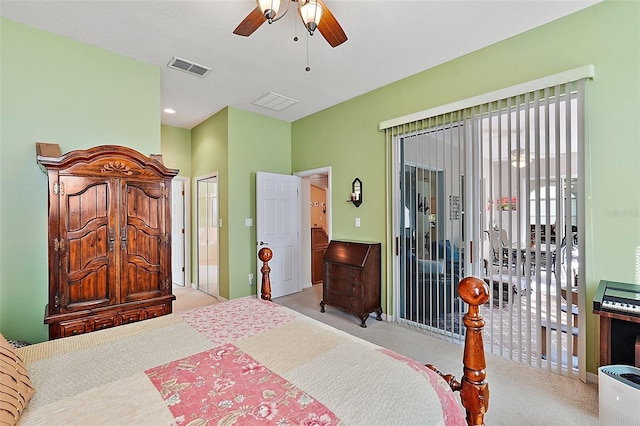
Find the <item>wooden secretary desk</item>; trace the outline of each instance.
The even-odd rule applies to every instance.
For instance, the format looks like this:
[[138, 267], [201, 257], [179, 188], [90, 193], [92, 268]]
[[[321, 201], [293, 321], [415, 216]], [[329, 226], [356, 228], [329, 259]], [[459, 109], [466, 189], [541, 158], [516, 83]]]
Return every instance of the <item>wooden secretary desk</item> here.
[[321, 312], [325, 312], [325, 305], [334, 306], [356, 315], [361, 321], [361, 327], [366, 327], [366, 320], [370, 313], [376, 312], [376, 319], [380, 321], [382, 312], [381, 303], [381, 244], [379, 243], [331, 240], [326, 250], [323, 259], [324, 272], [323, 277], [323, 299], [320, 304]]

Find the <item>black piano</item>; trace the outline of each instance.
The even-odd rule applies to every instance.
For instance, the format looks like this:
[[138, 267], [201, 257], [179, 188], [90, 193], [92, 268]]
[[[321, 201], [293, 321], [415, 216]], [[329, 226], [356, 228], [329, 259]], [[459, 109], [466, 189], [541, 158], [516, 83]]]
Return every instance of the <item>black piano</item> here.
[[593, 313], [600, 316], [600, 366], [616, 364], [622, 364], [640, 367], [640, 285], [601, 280], [593, 300]]
[[611, 281], [602, 280], [594, 296], [593, 303], [593, 312], [599, 314], [603, 311], [607, 312], [618, 313], [625, 315], [640, 316], [640, 285], [615, 282]]

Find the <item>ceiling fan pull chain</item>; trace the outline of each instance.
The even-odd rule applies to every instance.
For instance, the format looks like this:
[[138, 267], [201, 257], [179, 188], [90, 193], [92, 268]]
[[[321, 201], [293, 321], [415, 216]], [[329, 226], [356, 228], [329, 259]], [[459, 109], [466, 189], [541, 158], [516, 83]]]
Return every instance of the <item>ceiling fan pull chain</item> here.
[[292, 22], [293, 22], [294, 30], [294, 36], [293, 41], [296, 42], [299, 40], [298, 33], [297, 35], [298, 22], [300, 22], [296, 19], [293, 19]]
[[305, 69], [306, 72], [310, 72], [311, 68], [309, 65], [309, 40], [310, 36], [308, 33], [306, 38], [307, 42], [306, 48], [307, 58], [307, 65]]

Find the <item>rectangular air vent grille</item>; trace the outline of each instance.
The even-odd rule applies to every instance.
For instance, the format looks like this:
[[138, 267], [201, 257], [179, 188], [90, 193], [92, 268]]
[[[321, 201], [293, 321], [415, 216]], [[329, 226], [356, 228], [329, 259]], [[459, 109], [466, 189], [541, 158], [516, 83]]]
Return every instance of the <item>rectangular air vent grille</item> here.
[[200, 77], [204, 77], [212, 69], [201, 65], [197, 64], [191, 61], [176, 57], [173, 57], [171, 61], [168, 64], [169, 67], [183, 71]]
[[269, 92], [259, 98], [253, 102], [253, 104], [259, 106], [276, 111], [280, 111], [299, 102], [298, 101], [275, 93]]

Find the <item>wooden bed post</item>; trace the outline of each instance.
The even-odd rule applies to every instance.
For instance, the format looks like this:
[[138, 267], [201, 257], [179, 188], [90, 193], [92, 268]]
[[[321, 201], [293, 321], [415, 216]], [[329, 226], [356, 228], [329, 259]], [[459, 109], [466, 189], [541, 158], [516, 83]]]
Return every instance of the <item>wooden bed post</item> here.
[[489, 388], [486, 380], [486, 365], [482, 333], [485, 323], [479, 312], [479, 307], [489, 300], [489, 287], [484, 281], [476, 277], [470, 276], [462, 279], [458, 286], [458, 292], [463, 301], [469, 304], [469, 309], [462, 319], [466, 328], [466, 332], [463, 359], [464, 372], [461, 382], [457, 381], [453, 375], [445, 375], [431, 365], [426, 365], [444, 378], [453, 391], [460, 391], [462, 403], [466, 411], [466, 418], [468, 425], [484, 425], [484, 416], [488, 410], [489, 398]]
[[270, 268], [267, 261], [271, 260], [273, 254], [271, 249], [264, 247], [259, 250], [259, 258], [263, 263], [261, 270], [262, 275], [261, 294], [261, 299], [271, 301], [271, 287], [269, 274], [270, 272]]
[[489, 388], [486, 380], [486, 365], [482, 333], [485, 323], [479, 312], [479, 307], [489, 300], [489, 289], [487, 284], [482, 280], [476, 277], [471, 276], [463, 278], [459, 284], [458, 289], [461, 298], [469, 305], [469, 309], [462, 319], [466, 329], [465, 343], [463, 359], [464, 371], [460, 390], [462, 403], [467, 413], [467, 424], [472, 425], [484, 425], [484, 416], [488, 409], [489, 399]]

